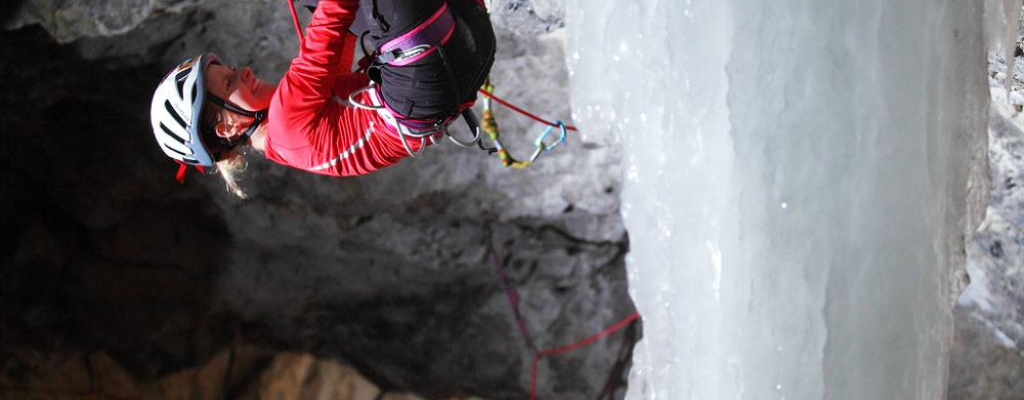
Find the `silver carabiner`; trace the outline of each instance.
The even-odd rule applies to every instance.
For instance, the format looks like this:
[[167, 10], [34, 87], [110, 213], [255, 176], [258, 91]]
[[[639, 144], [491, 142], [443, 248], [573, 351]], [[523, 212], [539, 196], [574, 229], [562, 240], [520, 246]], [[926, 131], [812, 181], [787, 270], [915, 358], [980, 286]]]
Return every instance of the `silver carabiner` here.
[[457, 139], [448, 131], [447, 127], [445, 128], [445, 132], [453, 143], [461, 147], [471, 147], [475, 145], [480, 141], [481, 135], [481, 128], [479, 127], [479, 123], [475, 114], [472, 109], [466, 108], [461, 114], [468, 127], [474, 136], [469, 142], [463, 142]]
[[357, 108], [366, 110], [370, 110], [374, 111], [384, 109], [383, 106], [370, 105], [361, 103], [357, 100], [356, 101], [356, 96], [361, 94], [373, 88], [375, 84], [370, 82], [370, 84], [362, 88], [356, 90], [350, 93], [348, 97], [348, 103]]

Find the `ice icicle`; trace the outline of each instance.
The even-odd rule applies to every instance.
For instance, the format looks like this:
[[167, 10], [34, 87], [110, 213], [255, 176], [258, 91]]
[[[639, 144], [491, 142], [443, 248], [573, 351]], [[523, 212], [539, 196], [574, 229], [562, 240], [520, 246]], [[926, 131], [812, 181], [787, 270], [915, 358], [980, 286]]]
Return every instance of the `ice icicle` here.
[[578, 125], [589, 141], [621, 147], [623, 154], [622, 212], [631, 242], [627, 262], [631, 296], [643, 317], [644, 335], [636, 350], [627, 399], [944, 399], [956, 271], [962, 269], [968, 181], [972, 160], [983, 160], [988, 103], [982, 2], [955, 0], [649, 0], [615, 1], [567, 0], [567, 18], [572, 101]]

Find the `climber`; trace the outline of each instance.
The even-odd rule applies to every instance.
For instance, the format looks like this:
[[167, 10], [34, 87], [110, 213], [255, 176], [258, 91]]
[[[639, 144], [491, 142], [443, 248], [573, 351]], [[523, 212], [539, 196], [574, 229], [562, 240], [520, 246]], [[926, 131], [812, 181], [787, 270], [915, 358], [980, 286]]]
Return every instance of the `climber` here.
[[[324, 0], [320, 0], [307, 27], [299, 53], [277, 86], [258, 79], [249, 67], [232, 68], [210, 53], [190, 58], [170, 72], [156, 89], [150, 111], [155, 137], [165, 153], [180, 164], [178, 177], [181, 181], [189, 164], [201, 170], [215, 165], [230, 191], [242, 198], [246, 196], [237, 183], [247, 148], [256, 149], [275, 162], [314, 173], [335, 176], [362, 175], [393, 164], [437, 141], [461, 114], [471, 123], [468, 112], [494, 61], [495, 37], [482, 0], [361, 0]], [[364, 57], [355, 72], [351, 68], [357, 41], [374, 52]]]

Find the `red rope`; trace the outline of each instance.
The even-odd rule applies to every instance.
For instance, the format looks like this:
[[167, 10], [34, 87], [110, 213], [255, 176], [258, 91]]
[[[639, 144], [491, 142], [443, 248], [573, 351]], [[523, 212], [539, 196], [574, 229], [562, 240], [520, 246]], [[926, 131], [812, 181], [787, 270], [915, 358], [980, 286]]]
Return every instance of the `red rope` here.
[[639, 313], [635, 312], [612, 326], [592, 336], [573, 344], [552, 349], [538, 351], [534, 356], [531, 365], [531, 379], [530, 400], [536, 400], [537, 367], [540, 359], [546, 356], [550, 356], [572, 351], [591, 344], [629, 325], [639, 318]]
[[[559, 127], [556, 123], [541, 118], [523, 109], [512, 104], [501, 98], [496, 96], [491, 92], [486, 91], [479, 88], [479, 92], [505, 106], [517, 112], [538, 122], [554, 127]], [[579, 131], [574, 125], [567, 125], [566, 128], [571, 131]]]
[[286, 0], [288, 1], [291, 14], [294, 25], [295, 30], [298, 37], [299, 45], [301, 47], [304, 39], [299, 21], [294, 3], [294, 0]]
[[529, 333], [519, 307], [520, 301], [520, 296], [518, 291], [509, 278], [504, 268], [498, 258], [497, 253], [492, 246], [490, 252], [498, 274], [506, 291], [506, 295], [513, 312], [521, 334], [529, 347], [533, 352], [538, 350], [532, 339]]
[[615, 392], [618, 387], [625, 386], [628, 382], [622, 382], [622, 374], [633, 353], [633, 347], [632, 345], [635, 341], [635, 329], [622, 342], [622, 346], [616, 360], [617, 360], [607, 378], [602, 391], [599, 395], [596, 400], [604, 400], [606, 396], [608, 400], [614, 400], [614, 396]]

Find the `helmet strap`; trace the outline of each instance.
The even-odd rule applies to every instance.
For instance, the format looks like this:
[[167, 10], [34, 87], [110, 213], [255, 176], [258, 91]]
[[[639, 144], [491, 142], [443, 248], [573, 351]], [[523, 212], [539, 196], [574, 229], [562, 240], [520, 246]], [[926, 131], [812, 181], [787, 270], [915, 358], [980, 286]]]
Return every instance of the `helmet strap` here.
[[240, 144], [246, 142], [255, 132], [260, 125], [266, 120], [268, 109], [253, 111], [247, 110], [234, 105], [216, 96], [211, 93], [207, 93], [207, 99], [224, 109], [236, 114], [255, 118], [249, 126], [241, 135], [238, 140], [230, 142], [230, 146], [221, 153], [232, 150]]
[[[176, 179], [180, 184], [184, 184], [185, 178], [187, 171], [189, 165], [179, 160], [174, 161], [179, 164], [179, 168], [176, 174]], [[193, 165], [200, 173], [205, 174], [205, 168], [199, 165]]]
[[256, 117], [261, 112], [265, 113], [267, 110], [256, 111], [252, 111], [241, 108], [222, 99], [215, 95], [211, 93], [207, 93], [207, 99], [211, 101], [215, 104], [231, 112], [241, 115], [249, 117]]

